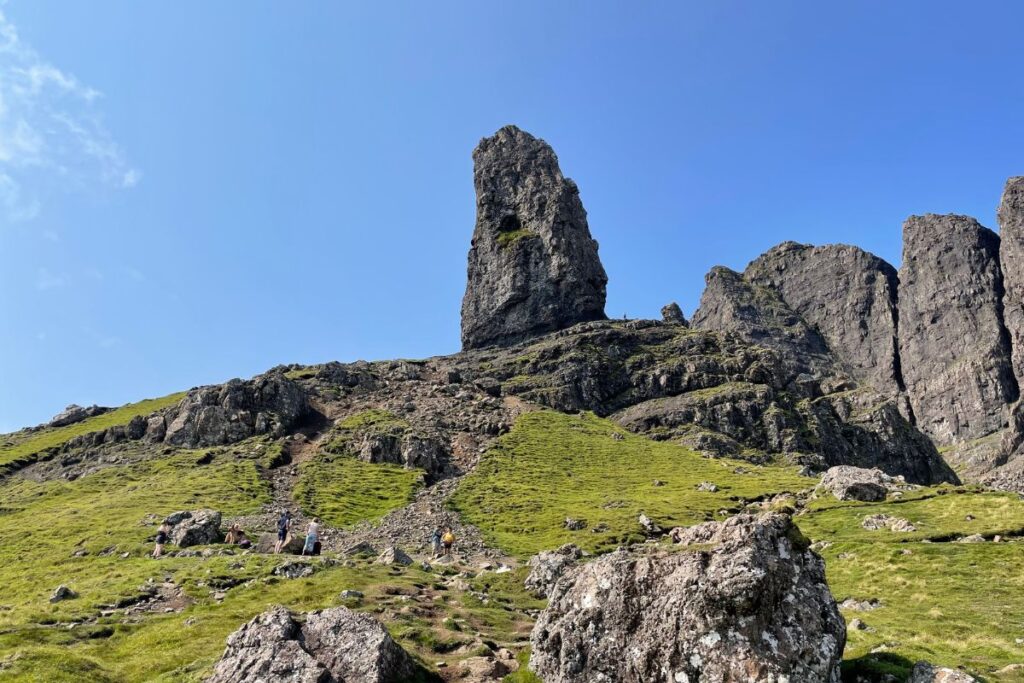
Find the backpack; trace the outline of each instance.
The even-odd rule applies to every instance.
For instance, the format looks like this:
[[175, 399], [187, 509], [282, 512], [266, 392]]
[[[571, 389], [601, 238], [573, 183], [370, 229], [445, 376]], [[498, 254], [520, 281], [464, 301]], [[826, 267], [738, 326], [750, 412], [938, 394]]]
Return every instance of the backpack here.
[[453, 543], [455, 539], [454, 535], [450, 532], [446, 532], [442, 538], [442, 542], [449, 545]]
[[278, 531], [283, 532], [287, 530], [290, 518], [283, 516], [278, 520]]

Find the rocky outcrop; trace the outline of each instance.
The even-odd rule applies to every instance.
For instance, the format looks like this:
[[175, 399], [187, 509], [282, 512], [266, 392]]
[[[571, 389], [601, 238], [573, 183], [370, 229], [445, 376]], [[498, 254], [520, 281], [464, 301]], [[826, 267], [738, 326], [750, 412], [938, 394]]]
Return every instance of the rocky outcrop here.
[[417, 668], [410, 656], [394, 641], [383, 626], [371, 616], [340, 607], [308, 613], [302, 618], [281, 606], [256, 617], [229, 636], [226, 649], [209, 679], [208, 683], [254, 683], [278, 681], [298, 681], [312, 683], [339, 681], [346, 683], [397, 683], [410, 680], [416, 675]]
[[582, 556], [581, 550], [573, 544], [567, 544], [554, 551], [544, 551], [530, 558], [528, 564], [530, 571], [524, 583], [526, 589], [539, 598], [547, 598], [558, 579], [566, 573]]
[[903, 386], [897, 346], [897, 321], [896, 317], [897, 275], [896, 269], [881, 259], [854, 246], [840, 245], [813, 246], [787, 242], [770, 250], [751, 263], [744, 272], [745, 279], [755, 286], [767, 287], [778, 293], [787, 306], [820, 335], [837, 359], [854, 378], [889, 396], [897, 395]]
[[1011, 177], [1006, 183], [998, 210], [999, 232], [1000, 243], [999, 254], [1004, 287], [1003, 308], [1004, 322], [1012, 344], [1012, 360], [1015, 376], [1019, 384], [1024, 383], [1024, 176]]
[[819, 376], [833, 374], [834, 361], [822, 337], [786, 305], [775, 290], [748, 282], [742, 275], [722, 266], [716, 266], [705, 276], [706, 287], [702, 295], [699, 307], [693, 316], [692, 325], [695, 329], [731, 332], [748, 342], [776, 351], [781, 362], [787, 383], [803, 373]]
[[45, 426], [53, 428], [65, 426], [79, 422], [91, 417], [102, 414], [112, 409], [95, 405], [88, 407], [84, 407], [74, 404], [70, 404], [66, 408], [51, 419]]
[[681, 309], [677, 303], [673, 302], [661, 308], [662, 321], [666, 323], [683, 325], [684, 326], [690, 326]]
[[474, 152], [474, 182], [477, 198], [477, 218], [468, 259], [468, 282], [462, 306], [462, 342], [465, 349], [512, 343], [581, 322], [604, 318], [607, 277], [598, 257], [598, 244], [591, 236], [576, 184], [563, 176], [551, 146], [514, 126], [505, 126], [492, 137], [483, 139]]
[[1012, 370], [1009, 337], [1003, 325], [1003, 280], [999, 262], [999, 236], [967, 216], [926, 214], [909, 218], [904, 225], [903, 263], [899, 272], [899, 339], [902, 373], [918, 427], [941, 445], [970, 441], [1004, 428], [1007, 422], [1007, 405], [1017, 399], [1018, 387]]
[[908, 488], [902, 480], [890, 476], [876, 468], [868, 469], [849, 466], [835, 466], [825, 472], [818, 487], [819, 491], [824, 491], [829, 493], [839, 500], [853, 500], [867, 502], [884, 501], [890, 490], [902, 490]]
[[977, 683], [977, 679], [966, 673], [956, 670], [943, 667], [938, 667], [924, 661], [916, 662], [909, 679], [907, 683]]
[[845, 624], [825, 581], [823, 560], [811, 551], [787, 515], [769, 514], [762, 516], [740, 515], [721, 523], [711, 522], [683, 531], [682, 543], [703, 546], [686, 552], [641, 555], [619, 551], [574, 569], [556, 584], [547, 608], [542, 612], [532, 633], [530, 666], [545, 683], [562, 683], [606, 680], [627, 683], [667, 683], [738, 680], [839, 682], [839, 665], [846, 637]]
[[218, 543], [221, 539], [220, 529], [222, 517], [220, 512], [207, 509], [200, 510], [175, 512], [165, 520], [172, 528], [170, 534], [171, 542], [180, 547], [185, 547]]
[[275, 437], [281, 437], [309, 413], [310, 408], [305, 394], [298, 384], [279, 374], [272, 373], [248, 381], [232, 380], [224, 384], [193, 389], [179, 404], [165, 415], [167, 423], [164, 439], [170, 444], [191, 448], [233, 443], [258, 434], [269, 434]]

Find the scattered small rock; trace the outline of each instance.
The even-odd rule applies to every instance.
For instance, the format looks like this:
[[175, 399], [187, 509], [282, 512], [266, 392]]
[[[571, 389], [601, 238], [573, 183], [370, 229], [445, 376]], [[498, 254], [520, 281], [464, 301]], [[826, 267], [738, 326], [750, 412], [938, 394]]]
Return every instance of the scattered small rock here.
[[587, 524], [586, 520], [582, 520], [573, 518], [566, 518], [563, 524], [564, 528], [571, 531], [577, 531], [586, 528]]
[[56, 603], [65, 600], [77, 598], [78, 594], [65, 585], [61, 584], [53, 592], [49, 600], [50, 603]]
[[898, 532], [903, 533], [917, 531], [916, 527], [906, 519], [883, 514], [867, 515], [863, 520], [861, 525], [864, 529], [872, 531], [884, 529], [888, 529], [893, 532]]

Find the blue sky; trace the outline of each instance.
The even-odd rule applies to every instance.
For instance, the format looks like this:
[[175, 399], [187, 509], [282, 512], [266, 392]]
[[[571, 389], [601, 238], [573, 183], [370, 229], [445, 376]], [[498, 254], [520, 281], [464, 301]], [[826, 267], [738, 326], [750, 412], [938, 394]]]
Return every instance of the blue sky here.
[[1023, 5], [1015, 2], [663, 2], [372, 3], [174, 2], [12, 0], [0, 4], [0, 345], [0, 432], [43, 421], [70, 402], [113, 405], [262, 371], [279, 363], [431, 356], [457, 351], [466, 254], [475, 216], [470, 152], [480, 138], [512, 122], [552, 143], [567, 174], [577, 180], [609, 278], [608, 315], [652, 318], [671, 299], [692, 314], [711, 265], [739, 268], [780, 240], [856, 243], [898, 265], [901, 221], [927, 211], [969, 213], [991, 227], [1005, 177], [1024, 174], [1024, 91], [1021, 76]]

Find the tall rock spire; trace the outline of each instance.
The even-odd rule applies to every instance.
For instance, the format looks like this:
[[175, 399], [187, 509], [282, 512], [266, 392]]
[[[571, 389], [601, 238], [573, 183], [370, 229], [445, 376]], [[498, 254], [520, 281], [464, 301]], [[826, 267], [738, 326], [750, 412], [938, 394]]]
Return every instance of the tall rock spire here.
[[468, 259], [468, 282], [462, 306], [462, 342], [465, 349], [512, 343], [581, 322], [604, 319], [607, 277], [598, 256], [598, 244], [591, 236], [576, 184], [562, 175], [556, 155], [547, 143], [513, 126], [505, 126], [492, 137], [483, 139], [474, 152], [474, 181], [477, 199], [477, 218]]
[[998, 211], [998, 217], [1000, 229], [1000, 260], [1003, 276], [1005, 293], [1003, 299], [1005, 324], [1009, 333], [1013, 352], [1013, 368], [1018, 384], [1024, 384], [1024, 176], [1017, 176], [1009, 179], [1006, 184]]

